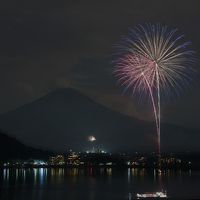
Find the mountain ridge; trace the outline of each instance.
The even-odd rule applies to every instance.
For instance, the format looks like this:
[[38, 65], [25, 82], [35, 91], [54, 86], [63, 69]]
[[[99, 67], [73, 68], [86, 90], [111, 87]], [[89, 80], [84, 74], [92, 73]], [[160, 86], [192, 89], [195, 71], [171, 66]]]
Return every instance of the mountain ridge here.
[[[120, 150], [125, 149], [140, 150], [155, 150], [156, 136], [155, 123], [139, 120], [122, 114], [109, 109], [95, 102], [80, 92], [70, 88], [60, 88], [28, 104], [0, 116], [0, 125], [1, 129], [5, 130], [9, 133], [15, 136], [23, 142], [32, 146], [39, 146], [53, 150], [63, 150], [71, 148], [79, 150], [85, 150], [91, 146], [87, 140], [88, 135], [95, 135], [97, 139], [96, 145], [109, 150]], [[163, 124], [162, 123], [161, 130], [162, 145], [163, 149], [171, 149], [185, 148], [190, 149], [195, 144], [195, 148], [197, 148], [196, 140], [188, 145], [189, 135], [192, 132], [199, 139], [198, 131], [180, 127], [175, 125]], [[175, 135], [173, 139], [173, 134]]]

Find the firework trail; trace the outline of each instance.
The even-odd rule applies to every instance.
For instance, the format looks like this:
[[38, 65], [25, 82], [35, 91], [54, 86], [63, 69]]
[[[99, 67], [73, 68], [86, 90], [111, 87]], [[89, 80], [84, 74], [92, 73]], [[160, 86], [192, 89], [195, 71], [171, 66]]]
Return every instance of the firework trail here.
[[194, 51], [190, 50], [191, 43], [184, 41], [184, 35], [177, 35], [177, 29], [171, 30], [166, 26], [147, 24], [143, 26], [140, 25], [131, 30], [129, 36], [125, 38], [122, 43], [118, 46], [119, 52], [117, 55], [117, 59], [114, 60], [115, 66], [114, 73], [121, 85], [125, 87], [125, 90], [132, 90], [133, 94], [138, 93], [145, 96], [147, 93], [150, 98], [153, 109], [155, 119], [157, 134], [158, 155], [160, 155], [160, 110], [161, 94], [168, 95], [171, 90], [176, 94], [184, 88], [189, 85], [192, 79], [191, 75], [194, 71], [194, 65], [196, 61]]

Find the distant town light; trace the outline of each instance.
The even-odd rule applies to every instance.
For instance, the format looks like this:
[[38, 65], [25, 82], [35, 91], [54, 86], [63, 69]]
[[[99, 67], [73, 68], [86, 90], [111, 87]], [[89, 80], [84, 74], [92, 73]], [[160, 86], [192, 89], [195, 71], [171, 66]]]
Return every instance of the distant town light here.
[[93, 136], [89, 136], [88, 139], [90, 142], [96, 141], [96, 138]]

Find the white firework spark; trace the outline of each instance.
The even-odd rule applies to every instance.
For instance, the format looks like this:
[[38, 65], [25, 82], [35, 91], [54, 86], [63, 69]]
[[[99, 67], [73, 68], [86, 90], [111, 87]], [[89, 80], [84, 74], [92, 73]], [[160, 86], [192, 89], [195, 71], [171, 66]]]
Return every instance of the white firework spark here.
[[192, 79], [191, 75], [194, 71], [194, 65], [196, 61], [194, 51], [190, 50], [191, 43], [184, 41], [184, 35], [177, 35], [177, 29], [171, 30], [166, 26], [147, 24], [144, 26], [140, 25], [131, 30], [130, 35], [124, 39], [122, 44], [119, 46], [120, 50], [118, 57], [115, 61], [115, 68], [114, 72], [119, 81], [125, 88], [125, 90], [129, 89], [132, 90], [133, 94], [138, 93], [144, 95], [149, 94], [152, 104], [156, 123], [158, 140], [158, 152], [160, 155], [160, 108], [161, 94], [168, 94], [172, 91], [177, 93], [188, 85]]

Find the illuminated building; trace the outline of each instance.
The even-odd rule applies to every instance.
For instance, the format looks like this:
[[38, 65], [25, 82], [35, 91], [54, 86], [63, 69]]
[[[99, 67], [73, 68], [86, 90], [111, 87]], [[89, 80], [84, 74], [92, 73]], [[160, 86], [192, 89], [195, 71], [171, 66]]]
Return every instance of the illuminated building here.
[[62, 155], [58, 155], [54, 157], [50, 157], [49, 162], [50, 165], [64, 165], [65, 163], [64, 156]]
[[71, 151], [67, 158], [67, 164], [70, 165], [79, 165], [80, 164], [79, 155], [74, 152]]

